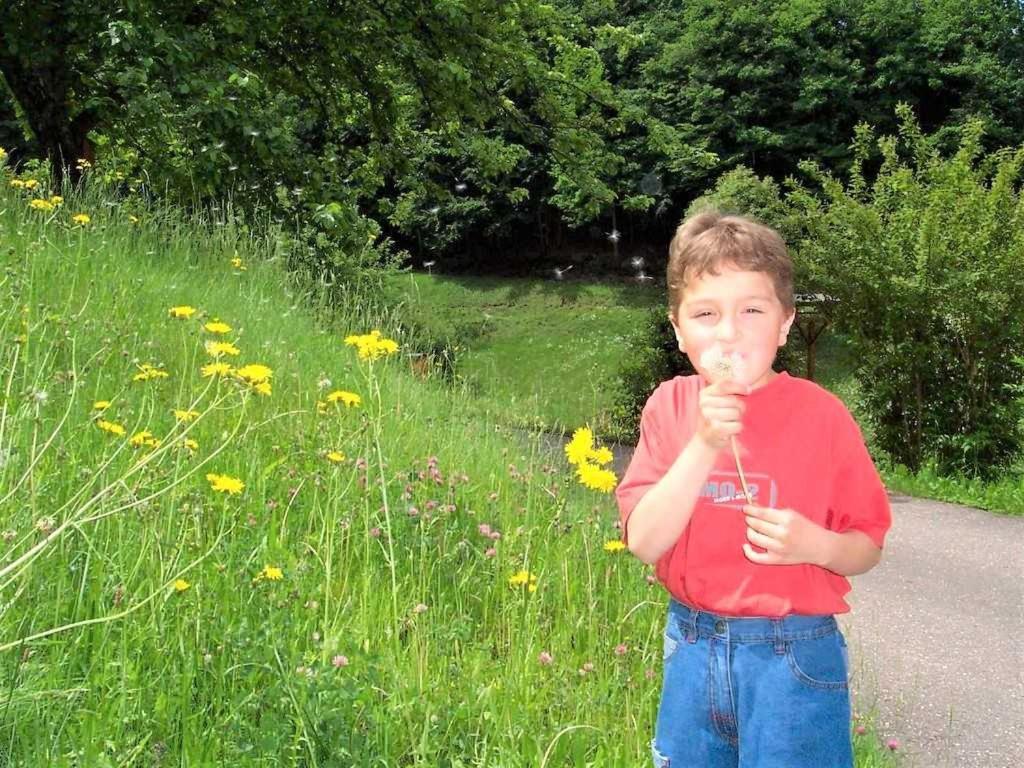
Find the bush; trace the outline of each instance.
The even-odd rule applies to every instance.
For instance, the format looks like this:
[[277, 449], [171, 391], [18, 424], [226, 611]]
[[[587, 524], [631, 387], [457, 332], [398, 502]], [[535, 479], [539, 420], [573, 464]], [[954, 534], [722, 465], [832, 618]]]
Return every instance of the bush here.
[[[1019, 193], [1019, 177], [1024, 158], [1024, 147], [981, 155], [982, 123], [973, 121], [963, 130], [960, 148], [952, 158], [940, 157], [933, 140], [921, 133], [908, 107], [899, 108], [900, 135], [876, 139], [866, 126], [857, 127], [854, 165], [846, 186], [808, 163], [802, 168], [818, 182], [825, 199], [796, 185], [786, 199], [803, 218], [806, 233], [797, 246], [802, 264], [838, 301], [835, 322], [855, 348], [859, 378], [880, 446], [897, 461], [916, 471], [930, 455], [941, 472], [992, 478], [1010, 465], [1021, 447], [1019, 425], [1024, 409], [1009, 388], [1020, 375], [1012, 360], [1024, 352], [1024, 294], [1016, 288], [1024, 263], [1024, 198]], [[867, 182], [862, 171], [878, 147], [882, 163], [872, 183]]]

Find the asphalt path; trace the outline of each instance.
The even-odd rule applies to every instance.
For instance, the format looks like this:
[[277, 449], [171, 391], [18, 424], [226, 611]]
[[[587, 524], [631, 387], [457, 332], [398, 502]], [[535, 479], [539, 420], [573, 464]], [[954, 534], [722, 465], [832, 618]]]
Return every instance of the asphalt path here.
[[[848, 597], [852, 612], [837, 617], [850, 647], [851, 686], [855, 711], [873, 717], [882, 740], [896, 739], [903, 768], [1016, 768], [1024, 764], [1024, 518], [1004, 517], [975, 508], [891, 494], [893, 521], [881, 563], [870, 572], [851, 579], [853, 590]], [[621, 477], [633, 447], [613, 446], [615, 472]], [[561, 452], [563, 440], [557, 437], [545, 437], [548, 446]]]

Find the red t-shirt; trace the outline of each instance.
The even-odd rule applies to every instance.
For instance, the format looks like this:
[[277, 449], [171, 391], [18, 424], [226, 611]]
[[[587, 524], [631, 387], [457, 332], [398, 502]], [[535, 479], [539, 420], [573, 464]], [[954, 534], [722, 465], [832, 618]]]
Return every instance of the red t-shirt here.
[[[782, 372], [747, 396], [742, 432], [737, 438], [744, 473], [756, 506], [794, 509], [818, 524], [837, 532], [861, 530], [881, 549], [892, 519], [887, 494], [865, 445], [859, 427], [839, 398], [818, 385]], [[686, 528], [656, 564], [656, 576], [675, 598], [693, 607], [729, 616], [781, 616], [789, 614], [832, 614], [850, 611], [843, 596], [851, 590], [847, 578], [815, 565], [764, 565], [751, 562], [741, 549], [746, 539], [743, 491], [731, 449], [720, 451]], [[701, 376], [678, 376], [659, 385], [642, 411], [639, 441], [631, 461], [615, 492], [621, 515], [623, 542], [627, 542], [627, 518], [645, 493], [665, 474], [695, 432], [699, 393], [704, 384]]]

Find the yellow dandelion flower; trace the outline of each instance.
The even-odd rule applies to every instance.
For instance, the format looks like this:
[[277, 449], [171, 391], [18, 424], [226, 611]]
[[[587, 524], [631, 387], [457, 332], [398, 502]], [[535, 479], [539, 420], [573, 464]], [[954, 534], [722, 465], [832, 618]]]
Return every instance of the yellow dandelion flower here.
[[340, 402], [349, 407], [361, 405], [361, 398], [358, 394], [346, 391], [336, 390], [327, 395], [327, 401], [331, 403], [336, 403]]
[[193, 452], [198, 449], [198, 443], [195, 439], [187, 438], [183, 441], [182, 445], [186, 448]]
[[30, 201], [29, 204], [32, 209], [45, 212], [52, 212], [56, 206], [51, 202], [45, 199], [41, 199], [37, 198]]
[[104, 420], [98, 420], [96, 423], [97, 427], [113, 435], [122, 436], [127, 433], [125, 427], [115, 422]]
[[349, 335], [344, 340], [344, 344], [356, 347], [360, 359], [374, 359], [395, 353], [398, 349], [398, 344], [394, 340], [382, 338], [380, 330], [373, 330], [370, 334], [358, 335]]
[[172, 409], [174, 415], [177, 421], [187, 423], [192, 421], [200, 415], [199, 411]]
[[133, 381], [146, 381], [154, 379], [169, 377], [169, 373], [148, 363], [140, 364], [140, 372], [136, 374], [132, 377]]
[[228, 333], [233, 329], [227, 324], [218, 320], [214, 320], [204, 324], [204, 329], [211, 333], [222, 334]]
[[618, 552], [626, 549], [626, 545], [620, 540], [609, 540], [611, 541], [606, 541], [603, 547], [605, 551], [610, 552]]
[[187, 305], [182, 305], [178, 306], [172, 307], [169, 310], [169, 314], [172, 318], [179, 319], [188, 319], [197, 311], [194, 307]]
[[267, 366], [259, 364], [249, 364], [239, 368], [235, 371], [235, 375], [244, 380], [252, 384], [268, 381], [273, 373], [272, 369]]
[[207, 473], [206, 478], [211, 485], [211, 489], [217, 492], [225, 492], [232, 495], [241, 493], [244, 487], [244, 483], [239, 479], [224, 475], [213, 473]]
[[34, 179], [29, 179], [24, 181], [24, 188], [30, 190], [36, 189], [39, 185], [38, 180]]
[[342, 452], [336, 451], [331, 451], [326, 454], [326, 458], [333, 463], [340, 463], [345, 460], [345, 456]]
[[55, 195], [51, 195], [49, 202], [56, 206], [63, 204], [64, 200], [63, 196]]
[[614, 490], [618, 482], [616, 476], [612, 471], [603, 469], [593, 464], [587, 462], [583, 462], [577, 466], [577, 476], [579, 480], [585, 487], [602, 492], [609, 493]]
[[106, 400], [99, 400], [94, 402], [93, 409], [99, 411], [105, 410], [111, 406], [111, 402]]
[[272, 392], [271, 385], [269, 381], [263, 381], [254, 385], [253, 388], [257, 393], [263, 396], [270, 396]]
[[128, 215], [128, 219], [131, 223], [135, 224], [139, 223], [139, 218], [133, 215]]
[[214, 358], [218, 358], [224, 355], [238, 356], [241, 351], [230, 342], [206, 341], [204, 345], [206, 352]]
[[17, 189], [21, 189], [25, 188], [25, 182], [19, 179], [12, 179], [9, 183], [9, 187]]
[[140, 447], [153, 437], [151, 432], [148, 430], [142, 430], [131, 437], [129, 440], [130, 445], [134, 447]]
[[244, 264], [242, 259], [238, 257], [233, 257], [230, 261], [232, 267], [241, 271], [245, 271], [247, 268]]
[[4, 162], [7, 158], [8, 154], [4, 148], [0, 147], [0, 163]]
[[232, 367], [227, 362], [214, 362], [201, 367], [201, 374], [203, 377], [220, 376], [225, 376], [230, 375], [233, 371]]
[[283, 572], [281, 568], [269, 565], [266, 565], [259, 575], [264, 578], [270, 581], [279, 581], [283, 579]]
[[534, 592], [537, 588], [537, 576], [526, 570], [521, 570], [509, 577], [508, 582], [510, 587], [514, 588], [520, 586], [526, 586], [529, 592]]
[[80, 170], [84, 170], [88, 169], [92, 167], [92, 163], [88, 159], [84, 158], [80, 158], [77, 160], [76, 167]]
[[564, 448], [568, 461], [572, 464], [577, 465], [587, 460], [591, 451], [593, 450], [593, 433], [588, 427], [582, 427], [575, 430], [571, 439]]
[[599, 465], [607, 464], [613, 460], [613, 455], [610, 449], [605, 446], [601, 446], [588, 453], [588, 460]]
[[179, 579], [174, 580], [173, 587], [176, 592], [183, 592], [187, 590], [191, 585], [185, 579]]
[[72, 216], [72, 220], [74, 224], [81, 226], [88, 225], [91, 221], [91, 217], [87, 214], [83, 213], [79, 213]]

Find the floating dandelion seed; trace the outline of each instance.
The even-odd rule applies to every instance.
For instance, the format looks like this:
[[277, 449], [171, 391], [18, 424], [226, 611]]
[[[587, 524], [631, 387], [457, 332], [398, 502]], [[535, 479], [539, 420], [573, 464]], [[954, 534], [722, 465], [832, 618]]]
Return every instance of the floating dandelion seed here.
[[260, 135], [260, 131], [253, 129], [248, 129], [244, 132], [251, 137], [257, 137]]
[[436, 260], [432, 260], [423, 263], [423, 266], [428, 269], [428, 274], [432, 274], [432, 267], [436, 264]]
[[563, 278], [564, 273], [572, 269], [574, 265], [570, 265], [563, 269], [555, 268], [553, 271], [554, 277], [558, 280], [564, 279]]
[[636, 279], [639, 281], [654, 280], [653, 276], [647, 275], [642, 269], [638, 274]]
[[631, 259], [631, 266], [635, 269], [640, 269], [644, 266], [645, 260], [641, 257], [638, 256]]
[[440, 206], [434, 205], [436, 206], [431, 207], [428, 212], [433, 215], [437, 215], [440, 211]]
[[467, 184], [464, 182], [459, 182], [454, 185], [454, 190], [459, 193], [465, 192], [467, 188]]
[[613, 229], [608, 235], [608, 240], [614, 244], [618, 242], [621, 236], [621, 234], [617, 229]]

